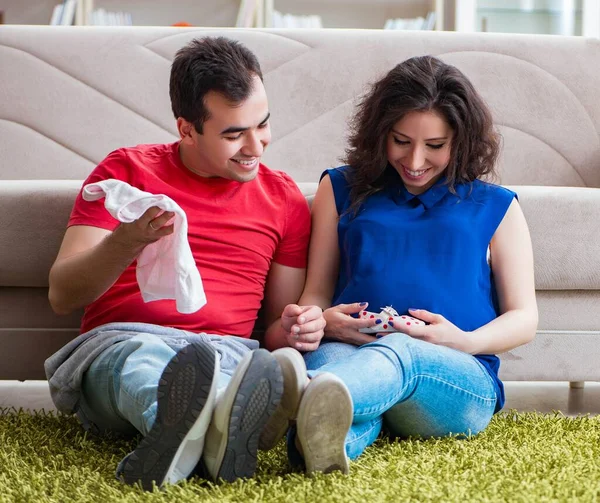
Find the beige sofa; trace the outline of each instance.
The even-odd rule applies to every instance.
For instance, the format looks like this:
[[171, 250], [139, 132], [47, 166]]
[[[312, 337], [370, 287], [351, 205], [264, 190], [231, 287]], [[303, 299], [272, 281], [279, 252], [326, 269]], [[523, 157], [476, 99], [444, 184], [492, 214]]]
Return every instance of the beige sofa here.
[[42, 360], [78, 333], [79, 314], [65, 317], [54, 316], [47, 303], [47, 276], [61, 240], [73, 200], [86, 174], [110, 151], [121, 146], [175, 140], [176, 132], [168, 97], [169, 67], [175, 51], [194, 37], [220, 34], [239, 39], [256, 52], [262, 64], [272, 115], [273, 141], [264, 159], [268, 166], [291, 173], [307, 196], [313, 193], [321, 170], [336, 165], [343, 151], [346, 120], [365, 85], [406, 57], [431, 53], [460, 68], [471, 78], [489, 103], [504, 139], [500, 182], [517, 190], [532, 233], [536, 263], [536, 280], [540, 313], [539, 335], [532, 344], [502, 355], [501, 377], [508, 380], [600, 381], [600, 141], [600, 42], [596, 40], [539, 36], [341, 30], [323, 31], [285, 31], [214, 29], [3, 26], [0, 30], [0, 345], [3, 354], [0, 379], [44, 379]]

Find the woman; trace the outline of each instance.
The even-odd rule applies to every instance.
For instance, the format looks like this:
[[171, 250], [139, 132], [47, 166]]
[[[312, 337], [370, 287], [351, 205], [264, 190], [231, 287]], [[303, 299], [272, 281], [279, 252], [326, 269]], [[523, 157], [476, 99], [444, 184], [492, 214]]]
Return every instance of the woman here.
[[[450, 434], [470, 435], [483, 430], [504, 402], [503, 385], [498, 377], [499, 361], [496, 355], [533, 340], [538, 320], [534, 283], [532, 248], [528, 228], [514, 192], [482, 180], [493, 176], [500, 143], [489, 110], [464, 73], [434, 57], [426, 56], [405, 60], [374, 85], [359, 105], [354, 119], [344, 167], [325, 171], [313, 203], [313, 223], [307, 282], [299, 305], [317, 305], [323, 308], [326, 325], [322, 341], [311, 327], [297, 324], [292, 327], [291, 345], [303, 352], [311, 380], [330, 375], [347, 396], [339, 399], [339, 417], [350, 414], [352, 425], [340, 434], [337, 422], [316, 420], [308, 427], [309, 417], [318, 418], [319, 410], [300, 403], [296, 446], [305, 455], [308, 471], [348, 470], [348, 458], [355, 459], [377, 438], [384, 424], [392, 436], [442, 436]], [[385, 305], [422, 322], [394, 327], [399, 331], [380, 338], [363, 332], [377, 330], [374, 319], [357, 317], [358, 312], [378, 311]]]

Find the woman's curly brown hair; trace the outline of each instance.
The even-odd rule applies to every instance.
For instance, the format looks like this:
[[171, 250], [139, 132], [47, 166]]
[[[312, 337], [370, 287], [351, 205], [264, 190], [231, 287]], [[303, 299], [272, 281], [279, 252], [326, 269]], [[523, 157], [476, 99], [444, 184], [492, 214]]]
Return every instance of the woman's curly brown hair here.
[[445, 119], [453, 132], [450, 160], [445, 173], [449, 189], [454, 192], [455, 183], [470, 182], [484, 176], [495, 177], [495, 165], [500, 149], [500, 137], [494, 128], [491, 114], [487, 106], [469, 80], [460, 70], [432, 56], [412, 57], [397, 65], [383, 78], [371, 86], [369, 93], [360, 100], [355, 116], [350, 122], [349, 144], [343, 162], [352, 168], [348, 176], [351, 204], [349, 210], [355, 214], [366, 198], [383, 189], [386, 183], [385, 173], [388, 162], [386, 144], [388, 135], [393, 126], [407, 114], [414, 111], [435, 112]]

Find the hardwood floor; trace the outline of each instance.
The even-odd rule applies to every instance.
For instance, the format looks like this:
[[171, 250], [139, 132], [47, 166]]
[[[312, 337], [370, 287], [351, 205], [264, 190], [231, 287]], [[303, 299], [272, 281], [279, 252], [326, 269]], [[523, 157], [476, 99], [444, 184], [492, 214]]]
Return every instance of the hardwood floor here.
[[[600, 383], [594, 382], [586, 382], [583, 389], [572, 389], [567, 382], [505, 382], [506, 404], [504, 410], [513, 409], [520, 411], [528, 411], [551, 412], [557, 409], [567, 415], [589, 414], [600, 414]], [[28, 381], [24, 382], [12, 381], [0, 381], [0, 408], [17, 408], [54, 410], [46, 381]]]

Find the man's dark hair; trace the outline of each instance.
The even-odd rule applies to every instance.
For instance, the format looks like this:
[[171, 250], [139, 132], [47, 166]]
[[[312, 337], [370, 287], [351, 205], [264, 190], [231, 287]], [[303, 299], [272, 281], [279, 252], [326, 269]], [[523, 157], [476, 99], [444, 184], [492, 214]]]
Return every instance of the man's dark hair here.
[[253, 88], [253, 77], [258, 76], [262, 81], [262, 73], [256, 56], [247, 48], [239, 42], [223, 37], [206, 37], [193, 40], [177, 52], [172, 64], [170, 79], [170, 94], [172, 110], [176, 119], [181, 117], [193, 124], [197, 132], [202, 134], [203, 124], [210, 116], [204, 102], [206, 94], [212, 91], [219, 93], [234, 104], [238, 104], [248, 98]]

